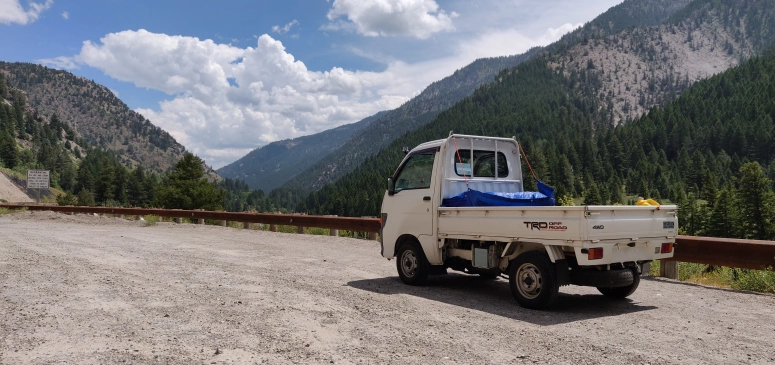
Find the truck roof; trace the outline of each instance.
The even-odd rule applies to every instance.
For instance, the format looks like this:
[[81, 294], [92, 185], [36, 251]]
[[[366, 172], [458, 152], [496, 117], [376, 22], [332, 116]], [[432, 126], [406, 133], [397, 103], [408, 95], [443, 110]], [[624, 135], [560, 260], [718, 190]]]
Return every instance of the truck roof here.
[[511, 138], [496, 137], [486, 136], [466, 135], [458, 134], [451, 134], [449, 138], [435, 140], [431, 141], [425, 142], [413, 148], [410, 152], [427, 149], [430, 148], [439, 147], [445, 143], [450, 137], [456, 137], [462, 139], [466, 139], [471, 138], [479, 140], [495, 140], [504, 141], [512, 143], [515, 143], [515, 140]]
[[435, 147], [439, 147], [447, 140], [445, 139], [438, 139], [440, 140], [436, 140], [425, 142], [417, 146], [409, 152], [413, 152], [418, 150], [422, 150]]

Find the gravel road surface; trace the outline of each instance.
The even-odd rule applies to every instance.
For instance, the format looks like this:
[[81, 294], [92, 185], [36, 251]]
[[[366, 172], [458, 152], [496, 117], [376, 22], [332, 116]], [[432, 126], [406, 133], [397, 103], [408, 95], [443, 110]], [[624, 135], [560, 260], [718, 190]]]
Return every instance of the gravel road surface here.
[[140, 222], [82, 215], [71, 216], [49, 212], [26, 212], [0, 217], [0, 364], [104, 364], [127, 363], [193, 364], [258, 363], [281, 364], [435, 364], [673, 364], [775, 364], [775, 297], [656, 279], [643, 280], [640, 288], [629, 300], [606, 300], [594, 288], [562, 287], [558, 305], [545, 312], [519, 308], [510, 295], [505, 279], [491, 281], [456, 273], [432, 278], [428, 287], [405, 287], [397, 277], [394, 262], [380, 258], [378, 242], [334, 237], [276, 233], [210, 226], [164, 223], [147, 228]]

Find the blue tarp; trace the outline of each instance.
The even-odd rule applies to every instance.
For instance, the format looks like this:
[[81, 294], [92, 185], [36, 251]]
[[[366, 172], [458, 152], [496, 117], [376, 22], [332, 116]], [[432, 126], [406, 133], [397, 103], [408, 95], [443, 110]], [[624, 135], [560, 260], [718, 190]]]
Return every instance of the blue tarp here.
[[470, 189], [452, 198], [443, 199], [442, 204], [443, 207], [461, 207], [484, 206], [554, 206], [556, 202], [554, 196], [555, 190], [539, 180], [537, 184], [539, 192], [514, 192], [510, 193], [492, 192], [482, 192]]

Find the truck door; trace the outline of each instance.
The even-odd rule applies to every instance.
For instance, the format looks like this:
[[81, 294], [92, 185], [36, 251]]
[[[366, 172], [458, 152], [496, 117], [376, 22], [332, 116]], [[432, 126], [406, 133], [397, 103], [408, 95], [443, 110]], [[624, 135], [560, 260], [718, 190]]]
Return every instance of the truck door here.
[[[410, 155], [394, 176], [395, 186], [395, 192], [392, 196], [386, 194], [382, 210], [389, 213], [385, 226], [385, 238], [396, 240], [401, 234], [410, 234], [418, 238], [424, 249], [429, 260], [433, 262], [434, 233], [433, 221], [434, 207], [436, 203], [435, 184], [433, 177], [434, 163], [438, 148], [415, 152]], [[386, 256], [392, 256], [397, 248], [393, 246], [393, 252], [389, 252], [390, 248], [386, 245]]]

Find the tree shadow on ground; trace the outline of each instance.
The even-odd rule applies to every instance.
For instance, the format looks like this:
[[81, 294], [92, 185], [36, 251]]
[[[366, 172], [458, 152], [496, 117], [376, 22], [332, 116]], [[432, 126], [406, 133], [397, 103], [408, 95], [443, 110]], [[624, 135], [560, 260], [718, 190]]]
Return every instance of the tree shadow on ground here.
[[656, 309], [657, 307], [640, 305], [629, 299], [611, 299], [598, 294], [573, 294], [563, 293], [561, 287], [559, 296], [554, 305], [544, 310], [539, 311], [521, 308], [512, 297], [507, 280], [500, 278], [496, 280], [483, 279], [477, 276], [452, 273], [450, 274], [430, 277], [426, 285], [418, 287], [403, 284], [398, 277], [389, 277], [351, 281], [346, 285], [373, 293], [387, 295], [404, 294], [465, 308], [484, 312], [539, 325], [555, 325], [590, 319], [615, 316]]

